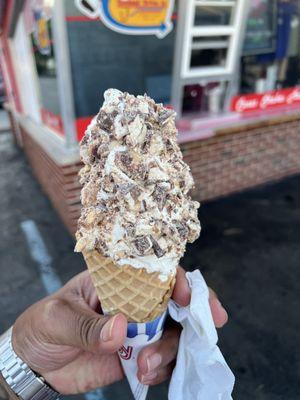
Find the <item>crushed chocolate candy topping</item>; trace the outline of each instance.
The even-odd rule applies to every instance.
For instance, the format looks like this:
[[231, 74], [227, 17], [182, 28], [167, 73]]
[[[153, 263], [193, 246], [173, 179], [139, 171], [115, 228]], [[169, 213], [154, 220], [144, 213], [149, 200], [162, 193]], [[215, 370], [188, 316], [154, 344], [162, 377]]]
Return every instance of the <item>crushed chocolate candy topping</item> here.
[[102, 159], [106, 159], [109, 154], [109, 145], [106, 143], [104, 143], [100, 145], [97, 150], [97, 158]]
[[113, 177], [110, 174], [109, 176], [105, 176], [102, 181], [102, 185], [101, 185], [103, 190], [108, 193], [113, 193], [115, 190], [115, 185]]
[[159, 210], [162, 211], [166, 203], [167, 195], [167, 190], [165, 185], [161, 184], [157, 184], [153, 193], [153, 198], [157, 203]]
[[175, 221], [174, 224], [175, 225], [178, 232], [180, 236], [183, 240], [186, 240], [188, 236], [189, 232], [189, 230], [187, 226], [185, 224], [178, 221]]
[[138, 188], [138, 186], [134, 185], [133, 186], [130, 190], [130, 193], [133, 198], [133, 199], [137, 201], [142, 192], [141, 189]]
[[99, 146], [95, 145], [92, 149], [91, 152], [95, 159], [98, 158], [100, 158], [98, 152]]
[[121, 152], [123, 153], [119, 153], [120, 155], [120, 160], [121, 164], [125, 166], [126, 168], [130, 168], [131, 163], [132, 165], [133, 160], [131, 156], [127, 153]]
[[140, 211], [143, 212], [145, 212], [147, 209], [147, 205], [145, 200], [142, 200], [141, 205]]
[[129, 223], [125, 224], [125, 229], [127, 236], [133, 238], [135, 235], [135, 227], [132, 223]]
[[87, 136], [83, 136], [82, 141], [81, 139], [80, 145], [84, 145], [87, 144], [88, 140], [88, 137]]
[[159, 258], [163, 257], [165, 255], [166, 251], [161, 248], [156, 240], [151, 236], [150, 237], [152, 244], [153, 250], [156, 256]]
[[178, 261], [184, 254], [186, 243], [194, 241], [200, 234], [200, 226], [197, 216], [199, 203], [192, 201], [188, 194], [193, 185], [193, 180], [188, 166], [184, 163], [181, 152], [176, 140], [177, 134], [174, 111], [163, 107], [145, 95], [137, 97], [111, 89], [105, 92], [105, 101], [97, 116], [92, 120], [81, 142], [80, 153], [84, 166], [80, 172], [80, 181], [83, 186], [81, 197], [83, 205], [76, 235], [78, 251], [96, 249], [116, 262], [122, 259], [135, 259], [141, 257], [153, 256], [159, 259], [166, 258]]
[[139, 237], [134, 240], [134, 242], [135, 246], [140, 256], [141, 254], [142, 256], [148, 253], [152, 246], [152, 243], [150, 238], [148, 237]]
[[100, 110], [97, 119], [100, 128], [109, 133], [110, 132], [111, 132], [113, 126], [114, 116], [107, 113], [103, 110]]
[[96, 246], [100, 249], [105, 250], [103, 251], [107, 251], [108, 248], [104, 241], [98, 238], [96, 240]]
[[158, 116], [158, 120], [160, 124], [164, 124], [165, 123], [172, 117], [174, 120], [175, 116], [175, 112], [173, 110], [169, 109], [162, 108], [164, 109], [160, 110], [159, 109]]

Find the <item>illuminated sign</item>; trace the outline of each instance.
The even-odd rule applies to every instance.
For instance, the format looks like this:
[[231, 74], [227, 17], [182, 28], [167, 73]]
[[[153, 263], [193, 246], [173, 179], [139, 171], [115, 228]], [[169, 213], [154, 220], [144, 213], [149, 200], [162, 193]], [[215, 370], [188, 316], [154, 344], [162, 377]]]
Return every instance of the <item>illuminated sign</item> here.
[[291, 105], [300, 104], [300, 90], [299, 86], [294, 88], [291, 88], [266, 92], [261, 94], [253, 94], [238, 96], [233, 98], [231, 106], [232, 111], [241, 113], [254, 112], [274, 109], [282, 107], [286, 107]]
[[162, 38], [172, 31], [173, 27], [171, 19], [174, 6], [174, 0], [87, 0], [75, 0], [75, 4], [80, 10], [84, 14], [90, 18], [95, 18], [99, 17], [106, 26], [115, 31], [120, 33], [132, 35], [155, 35], [159, 38]]

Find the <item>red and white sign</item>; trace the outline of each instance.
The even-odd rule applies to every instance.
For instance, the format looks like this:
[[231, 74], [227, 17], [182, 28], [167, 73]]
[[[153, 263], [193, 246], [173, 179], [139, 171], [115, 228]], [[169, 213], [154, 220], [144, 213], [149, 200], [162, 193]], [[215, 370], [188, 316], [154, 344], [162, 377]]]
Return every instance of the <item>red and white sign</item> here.
[[43, 108], [41, 110], [41, 115], [43, 123], [61, 135], [64, 135], [63, 122], [61, 116], [55, 114], [50, 111]]
[[231, 111], [241, 113], [254, 112], [259, 111], [270, 110], [282, 107], [286, 107], [290, 105], [299, 104], [300, 107], [300, 87], [296, 87], [294, 88], [285, 89], [274, 91], [270, 91], [260, 94], [253, 94], [234, 97], [231, 104]]

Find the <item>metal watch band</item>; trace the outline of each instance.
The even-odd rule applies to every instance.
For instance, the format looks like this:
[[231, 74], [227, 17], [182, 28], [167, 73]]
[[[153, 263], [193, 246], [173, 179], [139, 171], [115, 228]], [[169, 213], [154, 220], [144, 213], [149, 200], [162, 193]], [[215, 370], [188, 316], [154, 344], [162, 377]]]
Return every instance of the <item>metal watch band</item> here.
[[10, 388], [23, 400], [55, 400], [59, 398], [59, 394], [45, 383], [42, 377], [38, 377], [29, 367], [26, 363], [21, 360], [16, 354], [13, 349], [11, 340], [12, 334], [12, 328], [11, 328], [0, 337], [0, 372]]

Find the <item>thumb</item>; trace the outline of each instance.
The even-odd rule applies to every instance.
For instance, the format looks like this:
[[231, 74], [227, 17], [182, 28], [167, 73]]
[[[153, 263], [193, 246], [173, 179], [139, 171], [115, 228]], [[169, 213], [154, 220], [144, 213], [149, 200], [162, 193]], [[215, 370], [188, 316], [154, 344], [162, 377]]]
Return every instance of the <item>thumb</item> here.
[[[117, 351], [123, 343], [126, 336], [127, 326], [127, 321], [124, 315], [118, 314], [111, 317], [98, 314], [94, 311], [85, 303], [78, 302], [73, 304], [61, 299], [52, 299], [48, 305], [48, 310], [45, 315], [48, 315], [48, 327], [52, 332], [51, 336], [57, 344], [77, 347], [83, 350], [95, 353], [111, 353]], [[51, 321], [54, 329], [50, 329]]]

